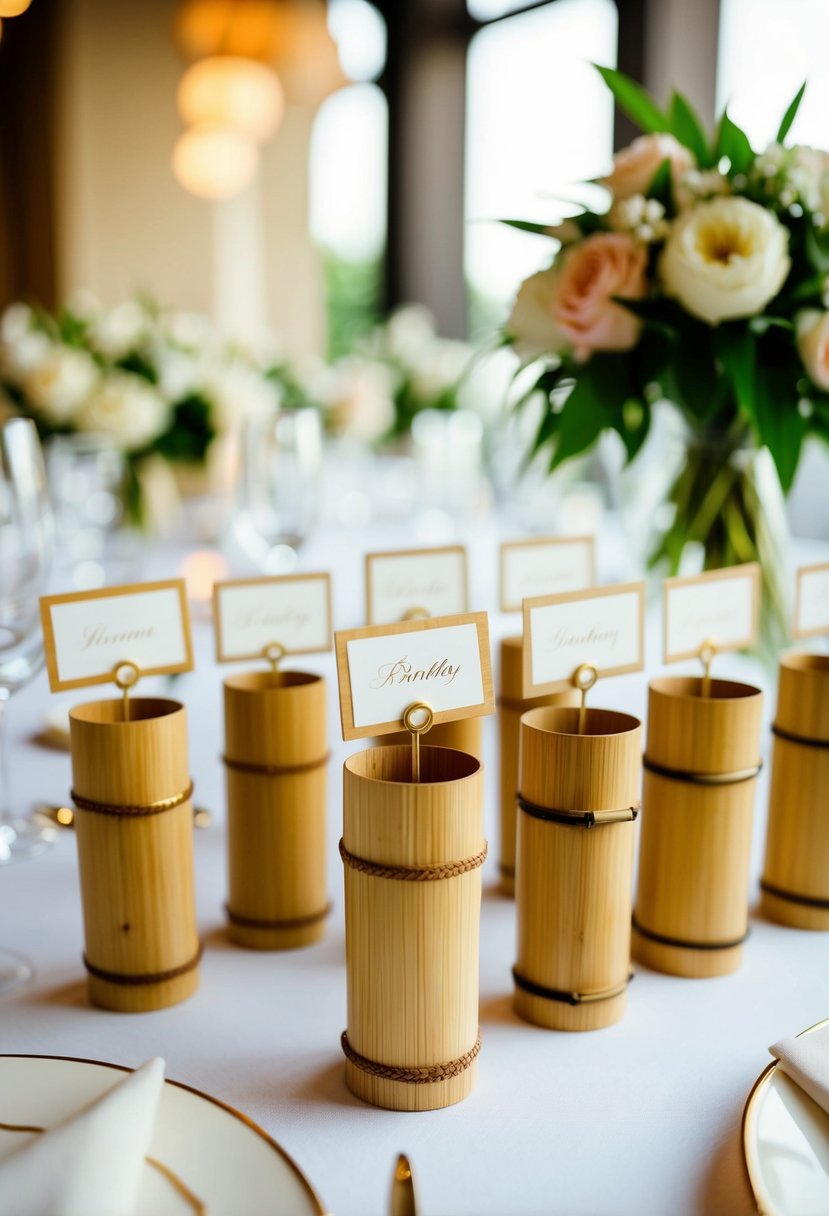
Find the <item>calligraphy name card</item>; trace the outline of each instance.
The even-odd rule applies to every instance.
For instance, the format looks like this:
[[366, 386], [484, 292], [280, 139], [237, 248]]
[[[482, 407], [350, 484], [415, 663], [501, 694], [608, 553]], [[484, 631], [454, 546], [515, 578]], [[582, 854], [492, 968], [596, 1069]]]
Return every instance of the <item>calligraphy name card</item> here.
[[433, 617], [464, 613], [468, 610], [467, 552], [461, 545], [439, 548], [366, 554], [365, 565], [367, 619], [369, 625], [388, 624], [406, 619], [410, 616]]
[[277, 645], [283, 654], [314, 653], [330, 650], [332, 637], [331, 580], [326, 572], [216, 582], [213, 591], [214, 617], [217, 661], [223, 663], [262, 657], [268, 647]]
[[710, 644], [714, 653], [735, 651], [750, 645], [756, 640], [759, 621], [760, 595], [760, 568], [756, 562], [708, 572], [696, 576], [666, 579], [663, 585], [663, 656], [666, 663], [698, 657], [703, 648]]
[[584, 589], [595, 584], [595, 548], [593, 536], [553, 537], [533, 538], [502, 544], [500, 551], [500, 607], [502, 612], [521, 611], [523, 599]]
[[487, 613], [469, 613], [427, 620], [416, 620], [335, 633], [343, 739], [351, 740], [400, 730], [405, 710], [415, 702], [425, 702], [432, 708], [434, 724], [495, 712]]
[[644, 583], [637, 582], [547, 596], [531, 597], [524, 600], [523, 692], [525, 697], [538, 696], [572, 687], [574, 671], [584, 663], [595, 667], [598, 677], [641, 670], [644, 665]]
[[140, 675], [171, 674], [193, 669], [193, 654], [185, 583], [183, 579], [42, 597], [40, 604], [47, 667], [51, 691], [55, 692], [114, 681], [116, 668], [123, 664], [132, 664]]
[[792, 633], [795, 638], [806, 638], [829, 634], [829, 562], [800, 568], [797, 572], [795, 612]]

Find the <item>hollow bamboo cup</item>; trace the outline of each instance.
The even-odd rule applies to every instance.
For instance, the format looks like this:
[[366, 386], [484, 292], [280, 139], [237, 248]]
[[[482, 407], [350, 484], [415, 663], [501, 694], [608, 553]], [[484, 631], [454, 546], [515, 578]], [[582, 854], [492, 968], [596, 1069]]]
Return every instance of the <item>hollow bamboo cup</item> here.
[[195, 916], [192, 840], [193, 825], [185, 708], [176, 701], [151, 698], [131, 698], [126, 722], [122, 700], [108, 700], [79, 705], [69, 713], [76, 831], [85, 934], [85, 954], [90, 1000], [102, 1008], [123, 1012], [143, 1012], [163, 1008], [188, 998], [198, 986], [200, 949]]
[[248, 672], [224, 680], [225, 754], [227, 805], [229, 888], [227, 909], [229, 937], [239, 945], [257, 949], [282, 949], [306, 946], [323, 937], [328, 909], [325, 846], [327, 770], [326, 687], [323, 677], [298, 671]]
[[708, 696], [701, 696], [702, 679], [690, 677], [661, 677], [651, 682], [644, 778], [639, 880], [633, 926], [634, 957], [656, 970], [687, 977], [707, 977], [727, 974], [739, 968], [747, 929], [750, 852], [756, 779], [759, 768], [762, 693], [748, 684], [713, 679]]
[[520, 1017], [546, 1028], [573, 1031], [595, 1030], [618, 1021], [624, 1015], [630, 970], [630, 928], [635, 828], [641, 773], [641, 724], [634, 716], [602, 709], [587, 709], [583, 733], [578, 733], [579, 709], [541, 707], [525, 713], [521, 719], [518, 804], [516, 898], [518, 932], [514, 1006]]
[[516, 794], [518, 790], [519, 727], [522, 714], [531, 709], [546, 706], [576, 706], [579, 702], [579, 692], [574, 688], [561, 692], [533, 698], [523, 698], [522, 691], [523, 636], [503, 638], [500, 653], [500, 686], [498, 698], [498, 713], [500, 764], [500, 856], [499, 867], [501, 888], [506, 894], [515, 895], [516, 834]]
[[829, 656], [794, 652], [781, 656], [776, 713], [765, 860], [761, 888], [761, 906], [765, 915], [781, 924], [804, 929], [829, 930]]
[[348, 1010], [342, 1044], [346, 1057], [346, 1083], [353, 1093], [373, 1105], [396, 1110], [432, 1110], [459, 1102], [472, 1091], [480, 1042], [478, 1021], [481, 867], [487, 851], [483, 833], [483, 781], [480, 761], [462, 752], [425, 745], [420, 748], [421, 782], [411, 782], [411, 746], [369, 748], [350, 757], [344, 764], [344, 825], [341, 852], [344, 860]]
[[[464, 719], [436, 724], [430, 728], [428, 735], [430, 746], [443, 747], [464, 752], [481, 761], [483, 757], [483, 717], [472, 717]], [[381, 736], [372, 741], [377, 746], [399, 746], [410, 744], [410, 735], [405, 730]]]

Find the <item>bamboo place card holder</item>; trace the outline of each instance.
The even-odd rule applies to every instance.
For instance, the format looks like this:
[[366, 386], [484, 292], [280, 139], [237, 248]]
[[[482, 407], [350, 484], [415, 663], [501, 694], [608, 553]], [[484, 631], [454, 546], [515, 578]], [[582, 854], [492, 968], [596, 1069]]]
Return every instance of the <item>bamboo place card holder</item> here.
[[516, 868], [517, 956], [513, 970], [515, 1011], [524, 1019], [547, 1029], [589, 1031], [616, 1023], [625, 1013], [630, 972], [631, 899], [635, 836], [641, 774], [641, 723], [629, 714], [586, 707], [586, 695], [599, 676], [641, 670], [643, 663], [644, 584], [636, 583], [560, 595], [527, 598], [524, 603], [525, 694], [550, 692], [566, 683], [579, 691], [580, 707], [538, 707], [523, 714], [520, 724]]
[[[501, 640], [497, 705], [499, 744], [500, 832], [499, 874], [501, 888], [507, 895], [514, 895], [515, 885], [516, 796], [518, 772], [519, 725], [522, 714], [530, 709], [543, 706], [571, 706], [579, 704], [579, 692], [572, 687], [536, 698], [523, 698], [523, 637], [518, 634]], [[534, 537], [501, 544], [499, 560], [499, 602], [502, 613], [520, 612], [525, 598], [585, 588], [595, 583], [595, 544], [592, 536], [572, 537]]]
[[164, 1008], [188, 998], [198, 986], [201, 949], [196, 928], [192, 844], [193, 821], [185, 707], [175, 700], [129, 695], [141, 676], [191, 670], [193, 659], [184, 582], [172, 581], [43, 598], [41, 605], [49, 680], [53, 691], [114, 683], [122, 695], [76, 706], [69, 712], [74, 806], [85, 939], [84, 957], [90, 1000], [102, 1008], [122, 1012], [144, 1012]]
[[480, 1043], [478, 1019], [481, 868], [487, 854], [483, 828], [483, 773], [479, 759], [461, 751], [420, 744], [433, 724], [490, 713], [494, 708], [486, 614], [475, 613], [337, 633], [336, 646], [344, 740], [361, 739], [406, 727], [409, 744], [369, 748], [346, 759], [343, 777], [343, 834], [339, 849], [344, 863], [347, 991], [347, 1029], [340, 1039], [346, 1059], [346, 1084], [355, 1095], [374, 1105], [394, 1110], [432, 1110], [456, 1103], [472, 1092]]
[[[780, 657], [777, 704], [773, 733], [772, 765], [764, 867], [761, 882], [761, 909], [768, 918], [789, 927], [829, 931], [829, 655], [792, 651]], [[795, 615], [792, 632], [796, 640], [829, 635], [829, 563], [798, 570]]]
[[298, 948], [312, 944], [323, 937], [328, 910], [325, 839], [328, 748], [326, 733], [326, 682], [319, 674], [280, 668], [281, 660], [290, 655], [327, 652], [332, 648], [330, 575], [317, 573], [217, 582], [213, 594], [217, 662], [224, 663], [260, 658], [268, 668], [235, 674], [223, 681], [229, 890], [226, 908], [229, 938], [240, 946], [265, 950]]
[[636, 960], [654, 969], [687, 978], [726, 975], [739, 967], [748, 926], [748, 886], [756, 779], [759, 769], [762, 693], [752, 685], [711, 677], [711, 662], [717, 653], [741, 649], [755, 641], [759, 616], [759, 568], [753, 564], [688, 578], [670, 579], [664, 583], [664, 656], [666, 663], [699, 656], [704, 668], [703, 676], [658, 677], [649, 684], [647, 744], [645, 751], [640, 858], [633, 941]]

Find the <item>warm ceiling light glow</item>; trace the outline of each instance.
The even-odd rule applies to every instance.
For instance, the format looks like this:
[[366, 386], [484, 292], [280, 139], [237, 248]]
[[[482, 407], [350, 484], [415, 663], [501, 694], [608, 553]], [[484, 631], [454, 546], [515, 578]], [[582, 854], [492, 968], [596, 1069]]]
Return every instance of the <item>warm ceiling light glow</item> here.
[[180, 115], [187, 126], [214, 126], [234, 130], [260, 143], [267, 141], [276, 132], [283, 118], [285, 105], [283, 91], [276, 73], [270, 68], [253, 60], [230, 56], [215, 56], [197, 61], [185, 73], [180, 83], [177, 98]]
[[173, 148], [172, 159], [173, 173], [185, 190], [200, 197], [215, 200], [228, 199], [240, 193], [250, 182], [257, 170], [259, 157], [257, 146], [249, 139], [235, 131], [208, 127], [197, 127], [186, 131], [180, 136]]
[[185, 0], [180, 6], [175, 19], [174, 34], [176, 42], [187, 59], [196, 59], [220, 53], [257, 59], [266, 62], [273, 61], [281, 9], [271, 0]]
[[0, 18], [7, 18], [19, 16], [25, 12], [30, 6], [31, 0], [0, 0]]

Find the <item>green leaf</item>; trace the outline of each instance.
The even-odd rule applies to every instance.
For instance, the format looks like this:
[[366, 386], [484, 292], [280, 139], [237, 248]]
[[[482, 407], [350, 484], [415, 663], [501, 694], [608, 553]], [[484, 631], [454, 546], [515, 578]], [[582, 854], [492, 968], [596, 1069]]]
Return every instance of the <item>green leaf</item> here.
[[727, 157], [730, 163], [729, 177], [746, 173], [754, 160], [754, 153], [745, 132], [740, 128], [729, 118], [727, 111], [723, 111], [719, 124], [717, 140], [715, 150], [715, 162], [719, 162], [722, 157]]
[[622, 110], [645, 132], [662, 132], [669, 129], [667, 117], [647, 92], [637, 83], [617, 70], [594, 64]]
[[667, 215], [672, 218], [676, 211], [673, 194], [673, 182], [670, 159], [664, 159], [660, 165], [645, 191], [646, 196], [660, 202], [663, 206]]
[[794, 332], [794, 325], [792, 321], [782, 317], [760, 315], [762, 316], [753, 317], [748, 320], [748, 329], [753, 333], [761, 336], [766, 333], [771, 329], [782, 329], [790, 332]]
[[624, 444], [626, 451], [627, 463], [631, 463], [644, 444], [650, 430], [651, 412], [650, 407], [646, 401], [635, 398], [625, 402], [615, 428], [618, 432]]
[[693, 153], [700, 168], [709, 168], [715, 163], [706, 133], [699, 118], [687, 100], [679, 92], [673, 91], [668, 111], [670, 130], [677, 140]]
[[549, 467], [551, 472], [567, 460], [591, 447], [603, 430], [614, 425], [629, 394], [629, 363], [626, 355], [610, 354], [596, 354], [577, 371], [575, 384], [558, 416], [556, 448]]
[[549, 230], [549, 225], [515, 219], [503, 219], [498, 222], [522, 231], [540, 235], [544, 235], [552, 239]]
[[819, 234], [812, 224], [807, 224], [805, 229], [804, 250], [808, 262], [814, 271], [821, 275], [829, 274], [829, 240], [825, 234]]
[[769, 450], [776, 465], [784, 493], [788, 493], [793, 483], [807, 426], [806, 421], [799, 412], [795, 381], [789, 368], [772, 364], [763, 366], [762, 374], [757, 377], [755, 400], [756, 404], [755, 427], [758, 438]]
[[752, 333], [747, 327], [722, 325], [713, 331], [714, 351], [731, 383], [739, 406], [753, 422], [755, 418], [755, 395], [756, 343]]
[[805, 92], [807, 82], [805, 80], [787, 109], [781, 121], [776, 137], [776, 142], [782, 145], [793, 123], [798, 111]]

